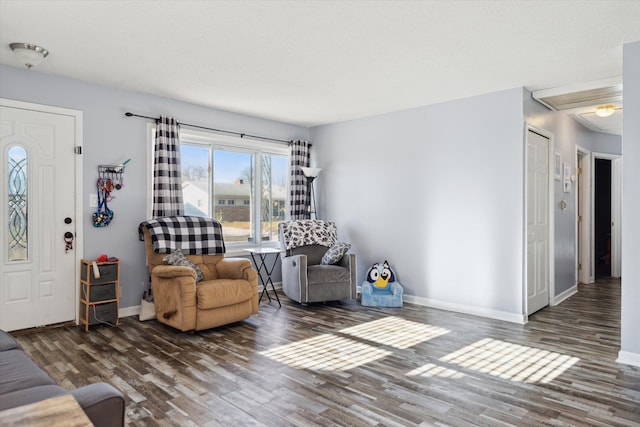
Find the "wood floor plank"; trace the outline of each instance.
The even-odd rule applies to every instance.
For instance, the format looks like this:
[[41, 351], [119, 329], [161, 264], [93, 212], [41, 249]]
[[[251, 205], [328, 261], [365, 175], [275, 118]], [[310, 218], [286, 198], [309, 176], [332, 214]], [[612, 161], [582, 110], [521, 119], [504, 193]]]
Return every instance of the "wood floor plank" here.
[[96, 326], [88, 332], [68, 324], [54, 329], [33, 330], [15, 333], [22, 347], [64, 387], [72, 388], [103, 380], [119, 388], [127, 396], [126, 421], [130, 426], [438, 426], [640, 426], [640, 369], [615, 363], [620, 345], [620, 280], [609, 280], [579, 286], [579, 292], [557, 306], [547, 308], [531, 316], [529, 324], [521, 325], [407, 304], [401, 309], [363, 307], [354, 301], [301, 306], [282, 297], [283, 307], [262, 302], [259, 313], [242, 322], [192, 334], [181, 333], [155, 321], [140, 322], [134, 317], [123, 318], [120, 327]]

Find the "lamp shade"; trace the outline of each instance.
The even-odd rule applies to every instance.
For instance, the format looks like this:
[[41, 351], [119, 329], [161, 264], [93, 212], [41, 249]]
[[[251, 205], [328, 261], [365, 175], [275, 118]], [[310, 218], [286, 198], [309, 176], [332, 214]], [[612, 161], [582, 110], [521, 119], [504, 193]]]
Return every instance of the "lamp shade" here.
[[322, 169], [320, 168], [304, 167], [300, 167], [301, 170], [304, 176], [308, 178], [316, 178], [319, 174]]

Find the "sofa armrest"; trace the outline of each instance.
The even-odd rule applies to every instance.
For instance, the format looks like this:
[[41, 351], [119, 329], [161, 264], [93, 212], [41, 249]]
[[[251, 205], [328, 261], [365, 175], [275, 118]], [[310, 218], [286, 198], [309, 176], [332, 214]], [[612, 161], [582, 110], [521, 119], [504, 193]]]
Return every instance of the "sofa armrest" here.
[[3, 330], [0, 330], [0, 351], [5, 351], [20, 348], [19, 344], [15, 338], [7, 332]]
[[283, 292], [290, 298], [298, 302], [307, 304], [308, 300], [307, 265], [307, 256], [302, 254], [297, 255], [287, 256], [282, 258], [282, 284]]
[[106, 383], [96, 383], [81, 387], [70, 392], [96, 427], [120, 427], [124, 426], [125, 414], [125, 400], [123, 394], [114, 387]]
[[251, 261], [245, 258], [224, 258], [216, 264], [216, 268], [219, 278], [234, 279], [243, 279], [248, 281], [257, 287], [257, 273], [252, 266]]

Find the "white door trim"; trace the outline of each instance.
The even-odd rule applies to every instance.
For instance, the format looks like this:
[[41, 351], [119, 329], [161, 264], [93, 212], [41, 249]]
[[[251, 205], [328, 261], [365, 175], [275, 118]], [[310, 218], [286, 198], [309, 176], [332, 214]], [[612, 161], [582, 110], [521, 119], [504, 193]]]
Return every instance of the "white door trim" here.
[[623, 160], [621, 156], [619, 158], [612, 160], [612, 213], [611, 217], [613, 222], [612, 231], [611, 273], [612, 277], [621, 278], [621, 273], [622, 245], [621, 246], [622, 236], [622, 218], [621, 214], [622, 206], [622, 176]]
[[[576, 145], [576, 168], [579, 167], [579, 154], [583, 154], [586, 158], [584, 162], [584, 169], [582, 172], [588, 179], [588, 186], [578, 187], [575, 193], [576, 219], [575, 217], [576, 231], [575, 245], [576, 249], [576, 286], [578, 282], [587, 283], [593, 283], [594, 279], [593, 264], [593, 255], [592, 214], [593, 184], [592, 175], [592, 152], [578, 145]], [[579, 242], [578, 236], [580, 231], [579, 216], [579, 192], [586, 199], [584, 203], [589, 207], [583, 211], [583, 224], [586, 224], [587, 231], [583, 233], [583, 242]], [[587, 251], [580, 252], [579, 244], [589, 247]], [[582, 264], [582, 279], [579, 268], [579, 264]], [[577, 177], [576, 182], [580, 180], [579, 174], [576, 172]]]
[[[83, 170], [83, 155], [76, 155], [74, 167], [75, 197], [75, 209], [76, 235], [74, 239], [75, 265], [78, 267], [74, 269], [75, 295], [75, 301], [79, 301], [79, 267], [83, 252], [83, 178], [82, 174]], [[83, 143], [83, 112], [81, 111], [58, 107], [0, 98], [0, 105], [8, 107], [68, 116], [74, 118], [75, 128], [75, 136], [76, 146], [82, 149]], [[78, 324], [78, 304], [74, 304], [75, 310], [73, 317]]]
[[[622, 224], [621, 217], [622, 177], [622, 155], [597, 152], [593, 152], [591, 162], [592, 171], [595, 171], [595, 159], [605, 159], [611, 161], [611, 219], [612, 223], [611, 244], [611, 277], [621, 277], [621, 232]], [[595, 196], [593, 193], [595, 186], [595, 172], [591, 176], [592, 181], [591, 208], [591, 217], [595, 218]], [[595, 242], [592, 238], [591, 246], [591, 252], [595, 254]], [[591, 232], [593, 237], [595, 234], [595, 224], [592, 223]]]
[[555, 248], [554, 239], [555, 229], [554, 206], [554, 176], [555, 154], [555, 142], [553, 133], [548, 131], [534, 126], [525, 122], [524, 137], [523, 174], [524, 176], [523, 183], [523, 277], [522, 298], [523, 302], [523, 312], [524, 318], [528, 320], [528, 303], [527, 292], [528, 288], [527, 255], [527, 226], [528, 222], [527, 213], [527, 190], [528, 186], [527, 177], [527, 167], [528, 163], [527, 154], [527, 140], [529, 131], [539, 134], [549, 140], [548, 161], [549, 168], [548, 175], [549, 179], [548, 186], [549, 232], [548, 240], [549, 244], [549, 306], [554, 305], [555, 287]]

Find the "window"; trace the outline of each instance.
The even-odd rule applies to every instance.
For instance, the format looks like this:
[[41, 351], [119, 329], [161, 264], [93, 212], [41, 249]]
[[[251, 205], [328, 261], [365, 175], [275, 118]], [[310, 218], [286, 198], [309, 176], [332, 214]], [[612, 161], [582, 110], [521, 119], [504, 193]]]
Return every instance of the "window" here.
[[289, 150], [286, 145], [217, 135], [212, 133], [189, 131], [181, 129], [181, 159], [183, 186], [183, 195], [186, 215], [213, 216], [223, 224], [223, 236], [228, 247], [239, 246], [243, 244], [261, 244], [278, 240], [277, 226], [284, 220], [285, 214], [289, 160]]
[[8, 209], [8, 239], [4, 241], [8, 243], [8, 261], [22, 261], [28, 259], [28, 203], [29, 194], [28, 193], [28, 154], [24, 147], [17, 146], [11, 146], [8, 151], [8, 161], [7, 168], [8, 172], [6, 189], [8, 197], [7, 203]]

